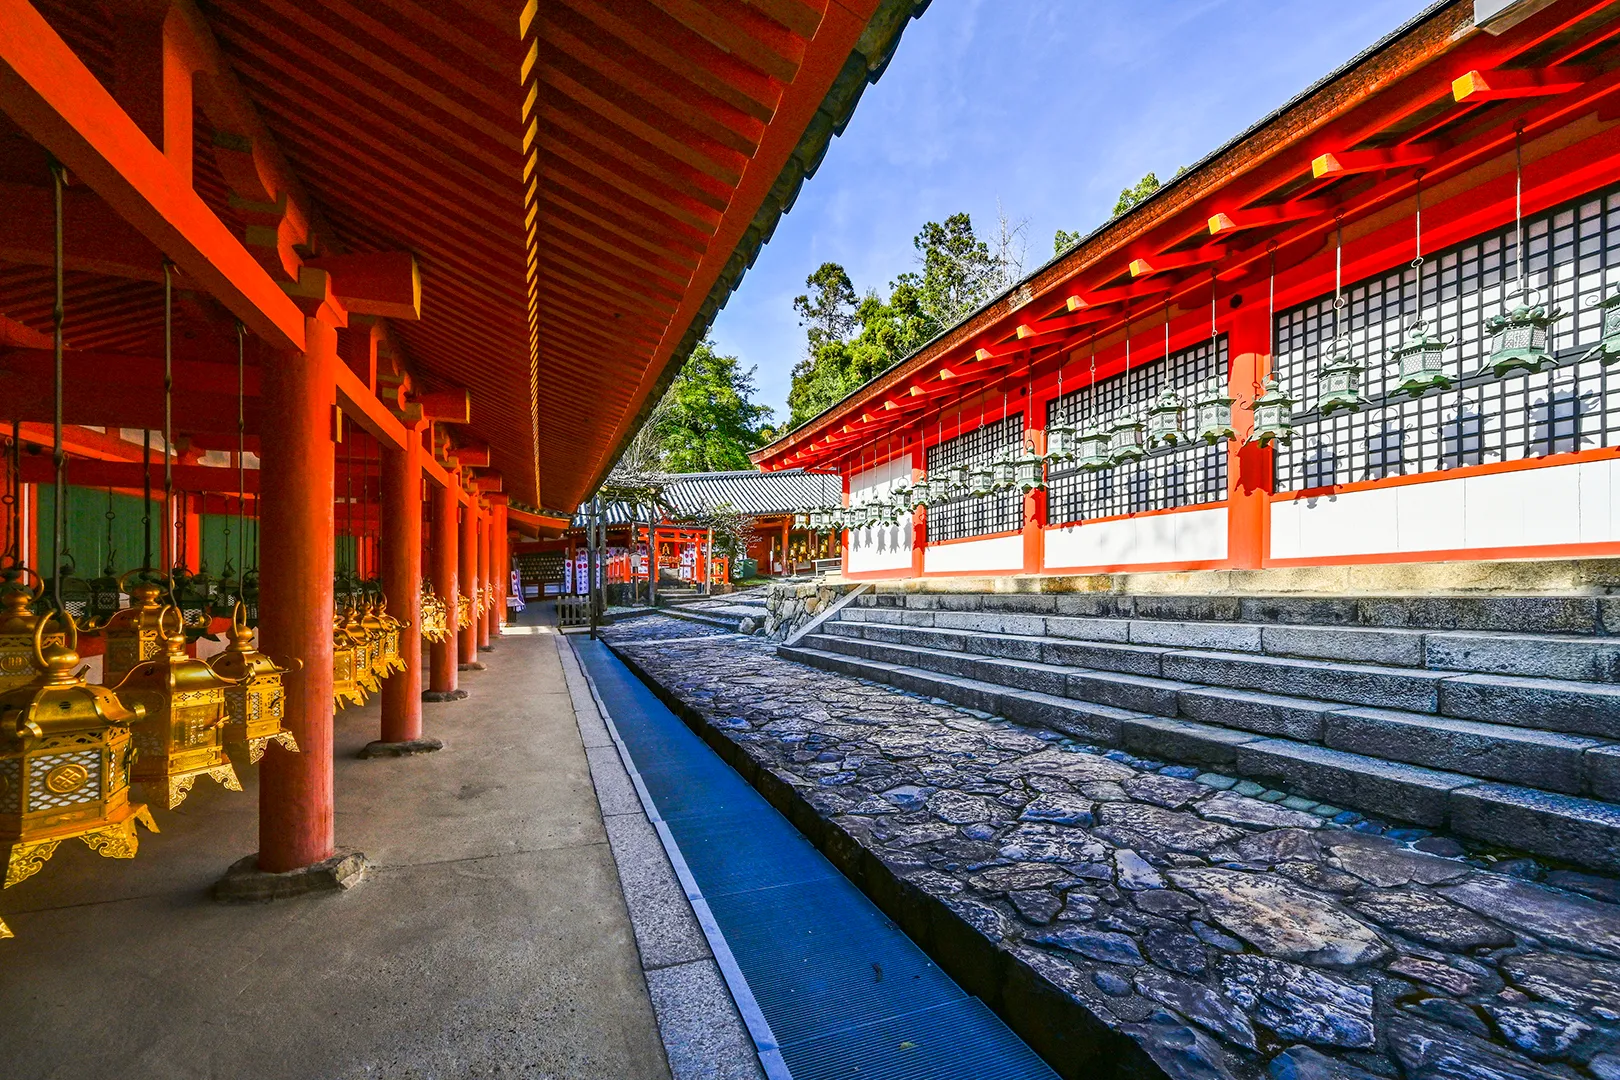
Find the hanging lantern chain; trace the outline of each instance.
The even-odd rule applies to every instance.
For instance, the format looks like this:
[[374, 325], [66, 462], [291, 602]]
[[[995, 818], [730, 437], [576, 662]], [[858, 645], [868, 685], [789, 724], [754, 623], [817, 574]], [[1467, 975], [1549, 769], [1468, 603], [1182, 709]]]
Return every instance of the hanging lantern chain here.
[[[164, 361], [163, 391], [164, 395], [163, 432], [164, 476], [164, 500], [166, 516], [173, 522], [172, 426], [172, 263], [166, 258], [163, 262], [164, 288], [164, 323], [163, 327]], [[174, 543], [170, 542], [165, 568], [169, 576], [169, 589], [172, 602], [173, 596]]]
[[65, 315], [63, 198], [66, 169], [58, 162], [52, 161], [50, 167], [53, 183], [54, 243], [53, 363], [54, 367], [53, 426], [54, 501], [51, 564], [52, 598], [55, 609], [68, 619], [61, 595], [60, 558], [64, 532], [65, 468], [66, 461], [63, 438], [64, 331]]
[[8, 456], [9, 474], [9, 485], [4, 499], [9, 511], [10, 527], [5, 557], [11, 567], [21, 566], [21, 505], [19, 497], [20, 489], [20, 421], [14, 418], [12, 422], [11, 438]]
[[246, 496], [245, 484], [245, 327], [239, 320], [236, 324], [238, 352], [238, 410], [237, 423], [238, 445], [237, 461], [238, 469], [238, 498], [237, 515], [238, 535], [237, 539], [238, 549], [237, 558], [239, 574], [246, 575], [244, 506]]

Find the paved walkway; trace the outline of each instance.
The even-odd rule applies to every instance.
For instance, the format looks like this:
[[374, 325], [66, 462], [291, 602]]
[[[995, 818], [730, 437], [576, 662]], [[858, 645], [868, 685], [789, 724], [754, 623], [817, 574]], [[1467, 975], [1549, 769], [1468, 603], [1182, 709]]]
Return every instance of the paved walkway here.
[[470, 700], [426, 707], [426, 732], [445, 740], [446, 751], [412, 759], [361, 761], [353, 756], [377, 731], [377, 705], [338, 715], [336, 755], [338, 843], [363, 851], [376, 867], [366, 882], [345, 894], [247, 906], [223, 906], [208, 900], [207, 889], [231, 862], [256, 848], [255, 777], [237, 794], [203, 781], [178, 811], [157, 814], [162, 834], [145, 834], [133, 861], [102, 860], [79, 844], [65, 844], [40, 874], [0, 895], [0, 910], [18, 937], [0, 944], [0, 1073], [7, 1080], [277, 1078], [417, 1078], [503, 1077], [650, 1080], [670, 1075], [553, 635], [507, 637], [485, 659], [490, 670], [465, 676]]
[[1143, 1053], [1171, 1077], [1205, 1080], [1270, 1076], [1278, 1080], [1533, 1080], [1620, 1075], [1620, 883], [1468, 847], [1449, 837], [1325, 817], [1254, 796], [1282, 796], [1242, 781], [1081, 745], [1068, 737], [779, 659], [763, 642], [653, 616], [608, 629], [609, 643], [673, 694], [718, 748], [961, 983], [984, 999], [1066, 1076], [1104, 1077], [1128, 1072]]

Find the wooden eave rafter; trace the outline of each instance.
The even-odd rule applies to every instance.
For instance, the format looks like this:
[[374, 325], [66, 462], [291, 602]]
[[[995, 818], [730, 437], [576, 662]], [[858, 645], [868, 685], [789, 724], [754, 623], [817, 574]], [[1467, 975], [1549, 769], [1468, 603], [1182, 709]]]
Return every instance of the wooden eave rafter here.
[[[1514, 138], [1511, 124], [1489, 117], [1472, 122], [1473, 105], [1454, 102], [1452, 82], [1457, 71], [1497, 70], [1603, 13], [1610, 21], [1588, 26], [1590, 37], [1562, 49], [1559, 64], [1620, 32], [1620, 13], [1609, 14], [1604, 0], [1555, 4], [1500, 38], [1471, 32], [1471, 14], [1464, 3], [1442, 9], [1223, 149], [1133, 212], [1106, 227], [1024, 284], [1035, 299], [1012, 308], [997, 301], [796, 431], [750, 456], [762, 468], [835, 463], [838, 452], [820, 437], [856, 410], [869, 412], [933, 370], [966, 375], [965, 355], [1008, 356], [1010, 349], [992, 344], [1067, 314], [1108, 307], [1109, 316], [1093, 325], [1099, 336], [1112, 333], [1122, 321], [1124, 304], [1152, 296], [1152, 307], [1208, 301], [1212, 266], [1225, 280], [1247, 280], [1277, 248], [1305, 244], [1333, 229], [1336, 214], [1348, 219], [1368, 215], [1411, 196], [1413, 165], [1421, 164], [1431, 187], [1505, 151]], [[1620, 67], [1611, 66], [1576, 87], [1542, 96], [1518, 116], [1528, 139], [1587, 111], [1612, 92], [1620, 103]], [[1313, 163], [1327, 155], [1355, 164], [1346, 174], [1375, 174], [1371, 186], [1340, 191], [1339, 172], [1312, 181]], [[1477, 124], [1465, 137], [1437, 140], [1429, 132], [1458, 121]], [[1403, 132], [1405, 120], [1439, 107], [1452, 116]], [[1133, 255], [1153, 274], [1126, 285]], [[1382, 177], [1365, 168], [1368, 153], [1383, 156]], [[1211, 233], [1233, 239], [1222, 246], [1206, 244]], [[1345, 82], [1370, 88], [1367, 94], [1346, 93]], [[909, 424], [910, 416], [889, 410], [890, 421]], [[1259, 240], [1245, 241], [1245, 230], [1266, 231]], [[1391, 132], [1400, 132], [1384, 147], [1371, 146]]]

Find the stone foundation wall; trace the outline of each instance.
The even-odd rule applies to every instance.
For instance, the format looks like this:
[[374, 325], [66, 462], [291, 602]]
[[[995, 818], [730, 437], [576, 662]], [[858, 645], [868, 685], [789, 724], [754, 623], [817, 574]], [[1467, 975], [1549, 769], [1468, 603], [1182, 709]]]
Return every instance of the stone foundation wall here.
[[850, 587], [819, 581], [773, 583], [767, 587], [765, 604], [768, 612], [760, 632], [770, 640], [783, 641], [835, 603]]

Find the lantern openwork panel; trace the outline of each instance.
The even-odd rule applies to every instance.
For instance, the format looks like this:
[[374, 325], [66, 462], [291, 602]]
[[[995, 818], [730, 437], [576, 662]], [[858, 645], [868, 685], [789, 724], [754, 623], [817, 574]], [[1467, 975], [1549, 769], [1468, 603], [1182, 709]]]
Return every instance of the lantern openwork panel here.
[[1268, 376], [1263, 385], [1263, 392], [1253, 401], [1254, 425], [1252, 439], [1262, 447], [1277, 443], [1288, 444], [1294, 436], [1293, 413], [1294, 400], [1284, 391], [1275, 376]]
[[1124, 464], [1141, 459], [1145, 455], [1144, 434], [1144, 424], [1138, 417], [1127, 412], [1121, 412], [1109, 425], [1108, 463], [1112, 465]]
[[[130, 706], [111, 690], [82, 680], [76, 631], [56, 631], [57, 644], [46, 644], [44, 630], [60, 616], [47, 614], [35, 631], [36, 678], [29, 684], [0, 693], [0, 850], [6, 859], [6, 888], [37, 873], [63, 840], [78, 839], [105, 857], [133, 858], [138, 846], [135, 822], [157, 831], [145, 804], [129, 800], [133, 754], [131, 726], [143, 718], [140, 704]], [[10, 936], [1, 922], [0, 936]]]
[[1331, 342], [1319, 368], [1317, 409], [1320, 414], [1326, 416], [1338, 411], [1357, 411], [1362, 407], [1361, 386], [1363, 370], [1361, 364], [1355, 359], [1350, 339], [1343, 334]]
[[364, 641], [349, 631], [341, 615], [334, 625], [333, 658], [333, 685], [334, 707], [339, 710], [351, 705], [360, 706], [366, 702], [366, 692], [359, 676], [366, 661]]
[[144, 717], [133, 725], [137, 756], [133, 776], [145, 799], [171, 810], [182, 803], [199, 777], [209, 777], [231, 791], [243, 790], [225, 748], [225, 728], [229, 718], [226, 691], [232, 684], [202, 660], [186, 655], [186, 638], [176, 609], [167, 606], [161, 618], [170, 628], [162, 655], [137, 665], [115, 688], [122, 700], [144, 706]]

